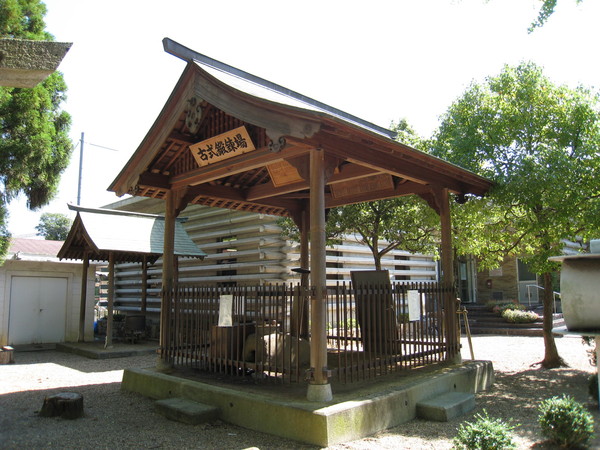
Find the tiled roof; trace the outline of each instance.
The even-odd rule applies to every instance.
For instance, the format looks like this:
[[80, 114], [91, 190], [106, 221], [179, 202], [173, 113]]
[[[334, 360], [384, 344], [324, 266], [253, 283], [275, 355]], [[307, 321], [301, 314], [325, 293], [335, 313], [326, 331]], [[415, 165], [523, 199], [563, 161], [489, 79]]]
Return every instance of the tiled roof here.
[[32, 255], [56, 257], [63, 244], [63, 241], [59, 241], [38, 239], [12, 238], [9, 249], [9, 254], [14, 254], [18, 253]]

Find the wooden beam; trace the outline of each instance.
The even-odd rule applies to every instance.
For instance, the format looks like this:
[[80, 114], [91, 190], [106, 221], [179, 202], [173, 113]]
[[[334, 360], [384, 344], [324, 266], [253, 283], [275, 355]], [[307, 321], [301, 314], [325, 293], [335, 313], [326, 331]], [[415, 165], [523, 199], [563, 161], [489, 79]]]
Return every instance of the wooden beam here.
[[[252, 201], [260, 199], [279, 196], [295, 192], [309, 189], [310, 185], [308, 179], [279, 187], [275, 187], [272, 182], [267, 183], [255, 186], [246, 191], [246, 197], [248, 201]], [[360, 179], [382, 172], [369, 168], [354, 164], [348, 164], [339, 171], [333, 174], [326, 183], [327, 185]]]
[[489, 186], [489, 182], [480, 177], [473, 175], [471, 180], [459, 180], [467, 176], [467, 172], [450, 164], [427, 155], [419, 155], [416, 150], [414, 156], [402, 151], [399, 146], [396, 152], [392, 146], [385, 146], [374, 141], [366, 143], [360, 143], [349, 140], [345, 140], [324, 133], [320, 133], [309, 141], [314, 145], [322, 147], [328, 153], [377, 171], [384, 172], [422, 184], [431, 184], [442, 185], [457, 193], [472, 192], [476, 194], [484, 194]]
[[376, 170], [372, 168], [356, 164], [345, 164], [340, 166], [339, 172], [333, 174], [331, 178], [328, 180], [328, 184], [334, 184], [349, 181], [356, 180], [374, 175], [383, 172], [380, 170]]
[[270, 198], [279, 196], [290, 193], [308, 189], [309, 187], [309, 183], [307, 179], [306, 181], [301, 181], [278, 187], [275, 187], [272, 182], [267, 183], [255, 186], [246, 191], [245, 198], [250, 202], [266, 198]]
[[400, 184], [394, 189], [383, 190], [379, 191], [367, 192], [347, 197], [335, 198], [331, 196], [327, 197], [326, 207], [330, 208], [363, 202], [380, 200], [416, 194], [418, 195], [428, 193], [430, 193], [430, 188], [427, 186], [409, 181], [408, 182]]
[[178, 189], [185, 186], [191, 186], [205, 183], [253, 169], [259, 168], [273, 162], [277, 162], [287, 158], [305, 154], [308, 150], [305, 148], [292, 147], [275, 154], [271, 152], [266, 148], [259, 149], [228, 160], [209, 165], [172, 177], [171, 182], [174, 189]]
[[280, 209], [285, 209], [292, 213], [299, 210], [301, 207], [299, 203], [293, 199], [267, 198], [251, 201], [246, 198], [242, 190], [226, 186], [213, 185], [207, 183], [189, 188], [186, 198], [191, 204], [196, 197], [206, 197], [214, 199], [250, 204], [254, 204], [260, 206], [272, 207]]
[[158, 188], [161, 189], [170, 189], [171, 185], [168, 176], [161, 174], [157, 173], [143, 172], [140, 176], [138, 180], [138, 186]]

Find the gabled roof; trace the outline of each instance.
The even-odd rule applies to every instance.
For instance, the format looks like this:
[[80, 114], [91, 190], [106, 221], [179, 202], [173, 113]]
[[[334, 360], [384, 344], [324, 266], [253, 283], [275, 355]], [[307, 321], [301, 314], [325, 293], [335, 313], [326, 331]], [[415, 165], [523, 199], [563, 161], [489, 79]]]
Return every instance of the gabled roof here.
[[[68, 236], [58, 254], [59, 259], [84, 259], [86, 251], [90, 254], [88, 259], [98, 261], [108, 261], [110, 253], [114, 254], [115, 262], [142, 262], [145, 258], [150, 262], [154, 262], [163, 254], [164, 242], [164, 217], [155, 215], [145, 214], [103, 209], [82, 208], [77, 206], [69, 205], [70, 209], [78, 212]], [[203, 258], [206, 254], [195, 245], [181, 225], [182, 220], [177, 220], [175, 224], [175, 256]]]
[[[309, 196], [309, 155], [315, 147], [324, 151], [326, 166], [325, 208], [330, 208], [352, 203], [416, 194], [433, 204], [433, 192], [441, 187], [460, 195], [468, 194], [484, 195], [492, 185], [490, 181], [450, 163], [393, 140], [394, 133], [307, 97], [219, 62], [165, 39], [165, 49], [189, 62], [155, 122], [138, 148], [108, 189], [120, 195], [127, 194], [163, 199], [169, 191], [177, 192], [182, 206], [189, 203], [283, 216], [294, 216], [300, 212]], [[194, 148], [239, 129], [245, 130], [255, 149], [226, 159], [214, 158], [201, 165]]]

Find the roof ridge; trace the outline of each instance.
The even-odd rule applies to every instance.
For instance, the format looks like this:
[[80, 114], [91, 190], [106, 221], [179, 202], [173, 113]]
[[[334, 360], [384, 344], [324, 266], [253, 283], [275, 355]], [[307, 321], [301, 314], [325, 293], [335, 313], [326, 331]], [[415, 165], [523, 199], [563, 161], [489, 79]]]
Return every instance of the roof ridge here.
[[[164, 215], [153, 214], [147, 213], [135, 212], [102, 208], [83, 207], [79, 205], [74, 205], [69, 203], [67, 206], [71, 210], [78, 212], [94, 213], [99, 214], [116, 215], [147, 218], [163, 220], [165, 219]], [[188, 218], [181, 218], [177, 217], [176, 220], [180, 222], [186, 222]]]
[[214, 69], [280, 94], [308, 104], [329, 113], [339, 116], [344, 119], [375, 130], [387, 136], [391, 139], [396, 139], [397, 133], [351, 114], [304, 95], [285, 87], [270, 81], [197, 52], [169, 38], [165, 37], [163, 40], [163, 47], [166, 52], [185, 61], [195, 61], [206, 65]]

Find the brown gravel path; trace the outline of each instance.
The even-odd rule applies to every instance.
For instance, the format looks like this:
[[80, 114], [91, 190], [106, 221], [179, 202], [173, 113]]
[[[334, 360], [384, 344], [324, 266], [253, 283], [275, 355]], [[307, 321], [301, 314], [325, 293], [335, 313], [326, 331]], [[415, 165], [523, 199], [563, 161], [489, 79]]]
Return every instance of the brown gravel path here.
[[[270, 449], [315, 448], [219, 422], [207, 425], [191, 426], [166, 420], [155, 411], [151, 400], [132, 393], [124, 393], [119, 390], [123, 367], [152, 367], [157, 360], [154, 355], [102, 360], [87, 359], [80, 356], [53, 351], [17, 352], [16, 364], [0, 366], [0, 448], [187, 448], [238, 449], [251, 448]], [[492, 389], [476, 396], [477, 407], [473, 413], [449, 423], [438, 423], [416, 420], [367, 438], [331, 447], [337, 449], [450, 449], [458, 426], [463, 420], [471, 420], [474, 414], [486, 409], [491, 416], [521, 424], [516, 431], [519, 448], [553, 448], [543, 443], [537, 423], [537, 407], [541, 400], [565, 393], [573, 396], [592, 410], [596, 423], [596, 434], [600, 435], [598, 406], [590, 401], [587, 392], [587, 378], [595, 369], [589, 364], [586, 350], [580, 338], [566, 337], [557, 339], [559, 353], [570, 364], [568, 368], [542, 370], [532, 365], [543, 357], [543, 339], [534, 337], [476, 336], [473, 340], [476, 359], [492, 359], [496, 372], [496, 382]], [[43, 418], [36, 416], [45, 396], [64, 391], [80, 392], [84, 397], [85, 417], [72, 421], [56, 418]], [[600, 441], [597, 437], [592, 448], [600, 448]], [[467, 359], [470, 352], [465, 348], [462, 355]]]

